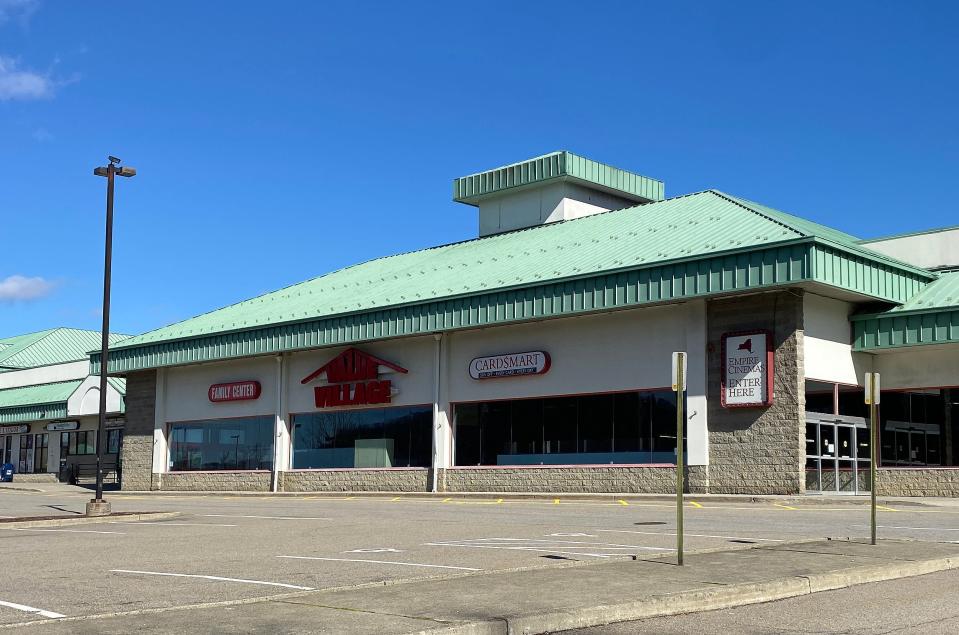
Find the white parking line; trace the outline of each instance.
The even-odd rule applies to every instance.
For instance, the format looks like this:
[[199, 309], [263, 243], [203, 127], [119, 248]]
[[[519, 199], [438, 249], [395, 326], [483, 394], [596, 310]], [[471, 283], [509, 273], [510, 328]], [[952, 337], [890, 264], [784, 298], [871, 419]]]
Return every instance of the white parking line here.
[[[877, 525], [878, 528], [890, 529], [913, 530], [936, 531], [959, 531], [959, 528], [925, 527], [892, 526], [887, 526]], [[853, 525], [857, 528], [866, 528], [871, 527], [866, 525]]]
[[155, 522], [137, 521], [111, 521], [111, 524], [138, 525], [180, 526], [196, 526], [219, 527], [238, 527], [234, 524], [201, 523], [177, 522], [165, 522], [159, 521]]
[[451, 569], [455, 570], [478, 571], [483, 570], [478, 568], [454, 566], [425, 564], [391, 561], [386, 561], [362, 559], [334, 558], [322, 557], [294, 556], [280, 555], [276, 558], [329, 561], [348, 562], [357, 562], [405, 566], [431, 568]]
[[203, 514], [203, 517], [239, 518], [264, 519], [295, 520], [330, 520], [330, 518], [324, 517], [302, 517], [280, 516], [241, 515], [213, 514]]
[[[765, 542], [783, 542], [786, 540], [778, 539], [769, 539], [761, 538], [715, 535], [695, 534], [684, 532], [684, 536], [701, 537], [736, 540], [764, 541]], [[601, 529], [595, 531], [603, 532], [622, 533], [648, 535], [677, 536], [675, 532], [649, 532], [629, 530], [605, 530]]]
[[299, 590], [315, 590], [311, 587], [301, 586], [283, 583], [264, 581], [231, 578], [225, 577], [205, 575], [162, 572], [155, 572], [135, 570], [109, 570], [112, 572], [122, 573], [161, 576], [195, 578], [212, 580], [243, 583], [288, 588]]
[[20, 604], [4, 601], [0, 601], [0, 606], [4, 606], [10, 608], [26, 612], [35, 613], [43, 617], [50, 618], [62, 618], [66, 616], [59, 613], [44, 610]]
[[13, 531], [42, 532], [54, 532], [77, 533], [113, 534], [118, 535], [125, 535], [125, 532], [108, 531], [88, 530], [60, 529], [32, 528], [1, 528]]

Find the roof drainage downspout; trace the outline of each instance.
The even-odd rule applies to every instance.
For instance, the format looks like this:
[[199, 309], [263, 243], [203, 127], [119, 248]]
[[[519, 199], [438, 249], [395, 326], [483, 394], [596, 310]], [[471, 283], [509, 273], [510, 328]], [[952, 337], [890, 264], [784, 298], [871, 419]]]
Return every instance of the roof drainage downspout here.
[[432, 468], [431, 489], [434, 493], [438, 491], [438, 485], [441, 462], [440, 448], [445, 438], [443, 421], [440, 416], [440, 393], [441, 370], [442, 334], [434, 334], [434, 365], [433, 400], [433, 423], [432, 446]]

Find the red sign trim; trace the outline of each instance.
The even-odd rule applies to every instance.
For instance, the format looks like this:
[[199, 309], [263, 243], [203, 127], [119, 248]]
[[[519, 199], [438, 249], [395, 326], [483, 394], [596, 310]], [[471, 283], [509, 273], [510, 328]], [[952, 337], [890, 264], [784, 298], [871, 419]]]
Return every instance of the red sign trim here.
[[208, 390], [208, 395], [209, 401], [214, 403], [236, 401], [254, 400], [259, 398], [262, 391], [260, 381], [246, 381], [222, 383], [211, 385]]
[[[721, 406], [725, 408], [745, 408], [768, 407], [773, 404], [774, 393], [775, 359], [773, 345], [773, 335], [770, 330], [762, 329], [731, 332], [722, 335], [721, 356]], [[726, 363], [727, 341], [728, 337], [745, 336], [749, 335], [764, 335], [766, 343], [766, 384], [762, 402], [753, 404], [726, 404], [726, 390], [727, 372]]]

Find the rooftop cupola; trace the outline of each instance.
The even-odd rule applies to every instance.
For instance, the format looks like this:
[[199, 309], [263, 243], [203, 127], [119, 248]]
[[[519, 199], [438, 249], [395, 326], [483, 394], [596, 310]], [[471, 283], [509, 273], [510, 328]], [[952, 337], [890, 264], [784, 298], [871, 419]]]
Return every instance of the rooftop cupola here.
[[453, 200], [479, 207], [479, 236], [485, 236], [662, 200], [664, 196], [663, 182], [594, 161], [566, 151], [559, 151], [528, 160], [455, 179], [453, 185]]

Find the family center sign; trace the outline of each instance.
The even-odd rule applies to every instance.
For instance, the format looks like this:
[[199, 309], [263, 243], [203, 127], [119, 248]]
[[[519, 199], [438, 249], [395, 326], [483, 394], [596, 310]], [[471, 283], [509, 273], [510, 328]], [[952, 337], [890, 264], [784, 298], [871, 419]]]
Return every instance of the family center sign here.
[[754, 331], [741, 333], [729, 333], [722, 336], [722, 407], [763, 407], [771, 404], [773, 395], [774, 359], [771, 333], [767, 331]]

